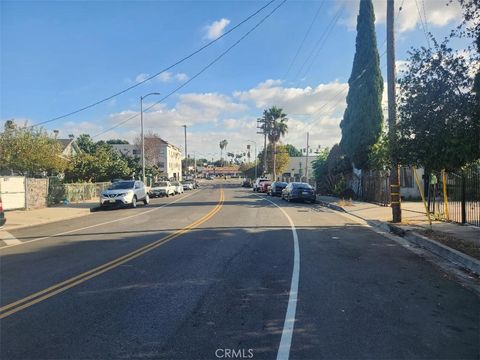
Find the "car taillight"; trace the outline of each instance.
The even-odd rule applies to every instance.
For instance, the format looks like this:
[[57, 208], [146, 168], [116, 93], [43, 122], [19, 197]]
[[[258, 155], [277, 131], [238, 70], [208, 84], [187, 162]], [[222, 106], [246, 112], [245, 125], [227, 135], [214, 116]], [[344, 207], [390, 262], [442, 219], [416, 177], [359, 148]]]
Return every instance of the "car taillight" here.
[[0, 200], [0, 212], [3, 212], [3, 207], [1, 197]]

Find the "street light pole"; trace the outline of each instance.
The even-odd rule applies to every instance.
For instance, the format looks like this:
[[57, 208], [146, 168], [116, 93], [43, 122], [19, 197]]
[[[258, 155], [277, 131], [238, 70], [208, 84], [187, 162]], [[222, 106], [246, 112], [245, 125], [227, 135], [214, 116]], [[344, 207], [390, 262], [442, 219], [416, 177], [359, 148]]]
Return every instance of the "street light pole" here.
[[257, 145], [255, 141], [251, 140], [247, 140], [247, 142], [250, 142], [254, 144], [255, 154], [255, 179], [257, 179]]
[[142, 156], [142, 180], [145, 185], [145, 144], [144, 131], [143, 110], [143, 99], [151, 95], [159, 95], [161, 94], [157, 92], [153, 92], [141, 97], [140, 97], [141, 127], [141, 136]]
[[188, 158], [187, 141], [187, 125], [182, 125], [183, 128], [184, 126], [184, 130], [185, 146], [185, 166], [184, 173], [187, 174], [188, 168]]

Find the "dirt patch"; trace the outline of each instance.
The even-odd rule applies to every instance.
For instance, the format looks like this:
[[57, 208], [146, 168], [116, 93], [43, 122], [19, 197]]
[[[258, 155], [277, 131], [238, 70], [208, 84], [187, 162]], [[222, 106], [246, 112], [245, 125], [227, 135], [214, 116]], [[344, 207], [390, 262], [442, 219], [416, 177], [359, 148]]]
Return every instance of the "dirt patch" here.
[[479, 247], [472, 243], [463, 241], [456, 238], [450, 234], [432, 230], [416, 230], [418, 233], [431, 239], [439, 242], [446, 246], [447, 246], [480, 260], [480, 247]]
[[338, 201], [337, 200], [337, 205], [341, 206], [342, 207], [354, 206], [353, 205], [353, 204], [351, 200], [346, 200], [342, 199]]

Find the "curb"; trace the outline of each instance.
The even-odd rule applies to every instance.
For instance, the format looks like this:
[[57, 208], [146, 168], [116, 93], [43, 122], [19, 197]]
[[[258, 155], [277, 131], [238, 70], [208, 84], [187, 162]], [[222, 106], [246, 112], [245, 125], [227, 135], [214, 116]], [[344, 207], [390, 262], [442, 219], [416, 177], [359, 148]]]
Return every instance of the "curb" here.
[[322, 206], [329, 208], [336, 211], [348, 213], [346, 210], [339, 206], [320, 200], [317, 199], [317, 203], [321, 205]]
[[28, 228], [30, 227], [43, 225], [50, 224], [56, 222], [62, 221], [69, 220], [85, 216], [91, 214], [91, 211], [89, 211], [84, 213], [70, 216], [56, 219], [48, 220], [43, 222], [30, 224], [19, 225], [17, 226], [13, 226], [7, 229], [7, 224], [1, 229], [7, 231], [11, 231]]
[[[378, 220], [367, 220], [357, 215], [351, 214], [350, 215], [355, 216], [365, 221], [370, 225], [401, 237], [414, 244], [431, 252], [432, 253], [445, 259], [452, 263], [480, 276], [480, 261], [468, 255], [462, 253], [457, 250], [446, 246], [438, 242], [428, 238], [411, 230], [405, 230], [398, 226], [393, 224]], [[320, 205], [340, 212], [349, 213], [344, 208], [324, 201], [318, 201]]]
[[470, 271], [480, 276], [480, 261], [468, 255], [464, 254], [459, 251], [444, 245], [427, 237], [410, 230], [404, 230], [394, 224], [385, 223], [391, 232], [401, 236], [407, 240], [445, 259]]

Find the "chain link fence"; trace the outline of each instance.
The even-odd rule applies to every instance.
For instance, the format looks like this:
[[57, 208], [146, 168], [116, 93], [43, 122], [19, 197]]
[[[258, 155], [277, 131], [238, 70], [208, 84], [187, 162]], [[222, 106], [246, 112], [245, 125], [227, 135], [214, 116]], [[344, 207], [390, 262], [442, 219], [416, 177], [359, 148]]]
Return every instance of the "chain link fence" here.
[[57, 177], [49, 177], [48, 196], [48, 205], [51, 206], [65, 201], [72, 202], [77, 202], [99, 198], [101, 192], [110, 186], [111, 182], [93, 183], [71, 183], [65, 184]]

